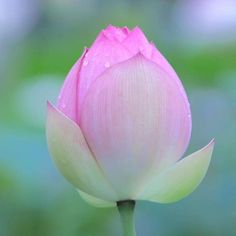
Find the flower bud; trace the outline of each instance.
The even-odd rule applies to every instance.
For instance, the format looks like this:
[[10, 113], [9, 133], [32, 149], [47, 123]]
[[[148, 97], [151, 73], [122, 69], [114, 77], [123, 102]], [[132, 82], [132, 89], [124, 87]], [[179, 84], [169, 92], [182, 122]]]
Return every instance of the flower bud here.
[[181, 82], [172, 67], [152, 43], [149, 43], [142, 31], [137, 27], [132, 30], [110, 26], [100, 33], [90, 49], [86, 49], [81, 57], [72, 68], [67, 77], [61, 90], [56, 107], [48, 103], [47, 128], [47, 137], [50, 153], [61, 172], [79, 191], [82, 197], [92, 204], [99, 206], [113, 206], [117, 201], [126, 200], [149, 200], [163, 203], [177, 201], [192, 192], [205, 176], [210, 160], [214, 144], [213, 141], [204, 148], [183, 159], [181, 159], [188, 145], [191, 133], [191, 112], [187, 97]]

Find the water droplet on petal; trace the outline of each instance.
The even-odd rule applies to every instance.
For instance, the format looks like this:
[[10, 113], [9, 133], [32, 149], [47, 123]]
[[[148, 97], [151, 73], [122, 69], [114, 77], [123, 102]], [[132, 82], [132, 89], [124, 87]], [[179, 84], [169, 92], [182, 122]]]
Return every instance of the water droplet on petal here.
[[110, 67], [110, 63], [108, 62], [106, 62], [104, 66], [107, 68]]
[[144, 47], [140, 46], [139, 49], [141, 51], [145, 50], [144, 49]]
[[83, 63], [83, 66], [87, 66], [88, 65], [88, 61], [86, 59]]
[[63, 107], [61, 108], [65, 108], [66, 106], [67, 105], [63, 103], [61, 106]]

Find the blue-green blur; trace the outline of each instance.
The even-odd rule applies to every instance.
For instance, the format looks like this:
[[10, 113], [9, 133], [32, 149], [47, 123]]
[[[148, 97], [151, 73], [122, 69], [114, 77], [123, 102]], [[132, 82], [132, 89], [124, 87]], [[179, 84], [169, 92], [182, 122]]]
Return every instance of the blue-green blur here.
[[84, 46], [89, 47], [98, 33], [109, 24], [132, 27], [139, 25], [149, 39], [154, 42], [176, 70], [184, 85], [190, 100], [193, 120], [192, 138], [187, 153], [198, 150], [215, 137], [216, 143], [212, 161], [207, 176], [197, 190], [185, 199], [177, 203], [166, 205], [144, 202], [138, 202], [136, 210], [136, 223], [138, 236], [236, 236], [236, 66], [236, 2], [232, 0], [191, 0], [187, 1], [177, 0], [119, 0], [0, 0], [0, 236], [121, 236], [121, 226], [117, 209], [100, 209], [91, 207], [81, 200], [77, 192], [60, 174], [50, 158], [46, 144], [44, 127], [45, 123], [46, 100], [55, 101], [67, 72], [83, 51]]

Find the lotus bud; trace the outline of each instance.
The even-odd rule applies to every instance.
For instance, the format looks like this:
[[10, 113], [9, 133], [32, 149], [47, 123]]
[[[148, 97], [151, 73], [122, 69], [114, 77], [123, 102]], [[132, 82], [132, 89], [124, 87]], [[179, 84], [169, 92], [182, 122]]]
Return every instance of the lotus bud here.
[[140, 28], [136, 27], [131, 30], [126, 27], [122, 28], [108, 26], [105, 30], [101, 31], [91, 47], [86, 49], [78, 61], [74, 64], [67, 77], [62, 88], [56, 106], [48, 103], [46, 131], [48, 144], [51, 155], [60, 171], [65, 178], [78, 189], [81, 197], [93, 205], [102, 207], [115, 206], [117, 202], [129, 200], [146, 200], [161, 203], [168, 203], [177, 201], [187, 196], [198, 186], [207, 172], [213, 149], [214, 141], [195, 153], [183, 158], [185, 151], [188, 146], [191, 133], [191, 112], [187, 96], [180, 80], [169, 63], [153, 44], [148, 41]]

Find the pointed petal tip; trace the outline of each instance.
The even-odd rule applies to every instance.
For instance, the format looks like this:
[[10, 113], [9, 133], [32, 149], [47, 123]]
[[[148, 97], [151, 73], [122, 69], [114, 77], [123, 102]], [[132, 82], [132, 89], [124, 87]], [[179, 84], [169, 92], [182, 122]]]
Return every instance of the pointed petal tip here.
[[[179, 161], [170, 167], [160, 174], [154, 182], [150, 184], [149, 189], [145, 189], [151, 197], [145, 199], [152, 201], [162, 203], [169, 203], [176, 202], [184, 198], [194, 191], [198, 186], [204, 178], [207, 172], [211, 159], [215, 141], [213, 138], [205, 147], [193, 153]], [[156, 191], [156, 194], [149, 194], [154, 191]]]
[[46, 101], [47, 107], [48, 109], [53, 108], [53, 107], [52, 103], [48, 100]]
[[[199, 153], [206, 153], [210, 152], [208, 153], [212, 152], [215, 144], [215, 139], [213, 138], [208, 144], [199, 150], [191, 154], [192, 155], [196, 153], [196, 154]], [[207, 154], [205, 157], [211, 158], [211, 155], [208, 156]]]
[[141, 59], [146, 59], [146, 58], [140, 50], [130, 59], [136, 58], [139, 59], [143, 60]]
[[215, 143], [215, 138], [213, 138], [208, 145], [213, 145], [214, 147]]
[[113, 24], [108, 24], [106, 28], [102, 30], [107, 31], [111, 31], [117, 28], [116, 27], [116, 26], [111, 25]]
[[130, 32], [132, 34], [137, 35], [135, 36], [145, 41], [145, 42], [149, 42], [148, 41], [143, 31], [139, 26], [135, 26]]
[[[215, 144], [215, 138], [213, 138], [205, 147], [205, 149], [207, 149], [212, 152], [213, 152], [213, 151]], [[204, 149], [204, 148], [203, 147], [203, 149]]]
[[113, 41], [120, 43], [124, 40], [126, 39], [130, 32], [129, 28], [125, 26], [126, 27], [120, 27], [109, 24], [105, 29], [103, 29], [99, 35], [99, 39], [100, 38], [104, 39], [104, 37], [109, 40], [115, 42]]
[[86, 45], [83, 50], [83, 54], [82, 55], [86, 54], [89, 50], [89, 49]]
[[126, 26], [121, 26], [123, 27], [116, 26], [112, 24], [108, 24], [106, 28], [102, 30], [109, 31], [111, 30], [112, 32], [115, 28], [115, 30], [118, 29], [130, 31], [130, 29]]
[[55, 112], [62, 113], [64, 116], [64, 113], [63, 113], [55, 106], [49, 101], [47, 99], [46, 105], [47, 103], [47, 112]]
[[143, 60], [152, 64], [155, 64], [156, 66], [156, 64], [145, 56], [141, 50], [137, 50], [139, 51], [133, 56], [129, 59], [127, 60], [131, 60], [135, 58], [141, 60]]
[[140, 63], [146, 63], [150, 65], [151, 64], [156, 66], [154, 67], [158, 67], [158, 68], [163, 70], [164, 69], [157, 64], [145, 56], [141, 50], [139, 50], [136, 54], [127, 60], [128, 62], [129, 60], [132, 61], [132, 60], [137, 62]]
[[47, 100], [46, 104], [47, 108], [47, 113], [49, 113], [55, 111], [55, 107], [51, 102]]
[[142, 29], [137, 25], [130, 31], [132, 31], [137, 32], [135, 31], [139, 32], [142, 32], [143, 33]]
[[127, 34], [131, 33], [130, 32], [130, 30], [128, 26], [123, 26], [125, 27], [122, 27], [123, 32], [125, 32]]

